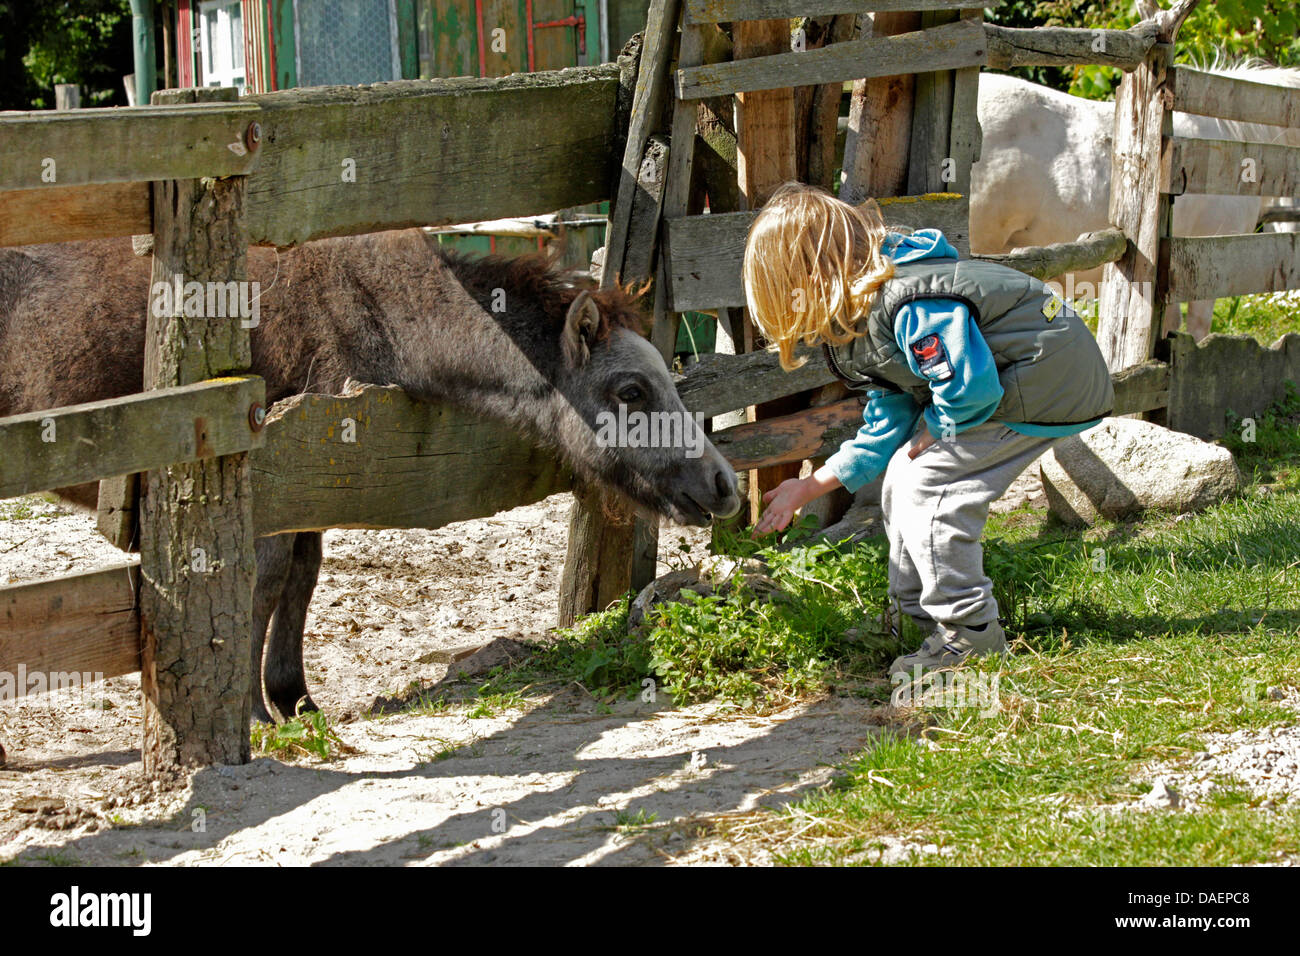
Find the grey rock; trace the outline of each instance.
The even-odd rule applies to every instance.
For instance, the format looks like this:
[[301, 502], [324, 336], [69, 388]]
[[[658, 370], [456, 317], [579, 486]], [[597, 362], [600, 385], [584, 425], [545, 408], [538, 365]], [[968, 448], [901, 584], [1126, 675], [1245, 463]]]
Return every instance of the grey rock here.
[[766, 565], [755, 559], [738, 559], [721, 556], [710, 556], [694, 567], [670, 572], [652, 581], [633, 599], [629, 612], [628, 627], [633, 628], [641, 626], [652, 607], [659, 604], [677, 601], [683, 591], [690, 591], [707, 597], [720, 592], [726, 593], [733, 582], [739, 582], [755, 593], [769, 600], [782, 598], [785, 594], [767, 573]]
[[1041, 460], [1042, 480], [1050, 511], [1068, 525], [1093, 525], [1102, 520], [1122, 520], [1153, 509], [1177, 513], [1197, 512], [1240, 492], [1242, 478], [1228, 449], [1145, 421], [1110, 417], [1094, 428], [1059, 441]]
[[846, 548], [850, 547], [858, 542], [883, 533], [884, 529], [882, 511], [878, 503], [870, 503], [858, 495], [852, 505], [839, 521], [816, 532], [814, 540], [836, 543], [847, 540]]

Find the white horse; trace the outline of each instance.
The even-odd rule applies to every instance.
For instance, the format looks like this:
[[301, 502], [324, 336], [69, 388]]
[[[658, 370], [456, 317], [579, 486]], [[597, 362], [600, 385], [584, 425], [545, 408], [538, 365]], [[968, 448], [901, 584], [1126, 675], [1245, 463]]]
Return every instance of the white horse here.
[[[977, 111], [983, 134], [981, 160], [972, 169], [970, 240], [972, 253], [1003, 253], [1015, 247], [1071, 241], [1083, 233], [1108, 227], [1113, 118], [1113, 103], [1086, 100], [1002, 74], [982, 73]], [[1178, 197], [1173, 206], [1173, 234], [1196, 236], [1253, 233], [1263, 210], [1276, 202], [1266, 197], [1191, 194]], [[1249, 124], [1175, 112], [1173, 125], [1175, 136], [1300, 145], [1300, 129]], [[1300, 90], [1300, 71], [1249, 64], [1224, 68], [1214, 64], [1211, 72]], [[1198, 340], [1209, 333], [1214, 301], [1188, 302], [1187, 329]], [[1101, 269], [1073, 275], [1074, 288], [1087, 300], [1089, 289], [1096, 291]], [[1177, 328], [1182, 317], [1176, 308], [1168, 310], [1165, 331]], [[1278, 224], [1279, 229], [1296, 230], [1296, 224]], [[1295, 197], [1286, 197], [1283, 204], [1299, 205]]]

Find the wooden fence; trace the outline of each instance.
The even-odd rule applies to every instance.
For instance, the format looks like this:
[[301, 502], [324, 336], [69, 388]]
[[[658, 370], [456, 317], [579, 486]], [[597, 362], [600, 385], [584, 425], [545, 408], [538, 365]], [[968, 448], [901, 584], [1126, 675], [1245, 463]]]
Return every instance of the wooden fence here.
[[[247, 243], [285, 245], [333, 235], [522, 215], [614, 198], [604, 280], [656, 276], [655, 342], [670, 348], [678, 312], [743, 308], [740, 265], [750, 212], [686, 216], [691, 151], [670, 148], [693, 138], [695, 96], [920, 68], [964, 80], [923, 92], [926, 157], [964, 148], [957, 184], [966, 189], [979, 135], [961, 111], [980, 66], [1103, 62], [1129, 69], [1134, 102], [1149, 105], [1172, 89], [1179, 109], [1229, 109], [1234, 118], [1294, 118], [1298, 93], [1279, 97], [1174, 71], [1175, 84], [1164, 86], [1173, 14], [1124, 31], [1002, 29], [968, 16], [896, 37], [875, 37], [821, 50], [706, 66], [698, 24], [829, 11], [960, 10], [948, 0], [654, 0], [639, 61], [495, 79], [464, 78], [258, 94], [233, 102], [192, 102], [208, 93], [164, 91], [150, 108], [0, 115], [0, 246], [153, 232], [156, 276], [240, 281]], [[365, 387], [343, 396], [300, 395], [264, 412], [261, 380], [249, 376], [248, 332], [223, 326], [202, 342], [183, 341], [171, 319], [150, 319], [145, 394], [0, 420], [0, 439], [23, 452], [0, 460], [0, 497], [101, 478], [101, 515], [117, 521], [127, 506], [120, 476], [144, 471], [148, 490], [138, 515], [141, 561], [126, 567], [0, 589], [0, 669], [143, 671], [146, 769], [163, 774], [176, 765], [248, 759], [248, 656], [254, 537], [270, 533], [338, 527], [434, 527], [507, 509], [573, 486], [566, 470], [500, 423], [450, 407], [419, 404], [395, 388]], [[1150, 329], [1170, 295], [1235, 290], [1254, 256], [1279, 264], [1294, 236], [1216, 244], [1242, 266], [1221, 279], [1208, 245], [1169, 239], [1166, 213], [1164, 232], [1121, 215], [1113, 228], [1065, 244], [988, 257], [1042, 278], [1116, 262], [1121, 287], [1142, 280], [1142, 262], [1161, 263], [1167, 278], [1147, 314], [1112, 308], [1102, 325]], [[787, 374], [766, 351], [711, 357], [688, 369], [678, 386], [687, 409], [714, 416], [827, 384], [833, 377], [818, 360]], [[738, 470], [826, 455], [859, 426], [860, 404], [847, 400], [715, 431], [713, 440]], [[571, 551], [565, 574], [570, 613], [628, 585], [647, 542], [630, 523], [605, 534], [579, 498], [571, 539], [599, 549], [618, 537], [612, 562]], [[1233, 144], [1204, 148], [1148, 136], [1134, 146], [1148, 195], [1166, 212], [1173, 182], [1213, 188], [1240, 153]], [[913, 194], [881, 202], [890, 223], [940, 227], [964, 254], [968, 247], [968, 199], [919, 174]], [[1153, 359], [1149, 333], [1140, 357], [1116, 369], [1116, 413], [1142, 413], [1170, 405], [1171, 366]], [[344, 416], [365, 421], [382, 442], [363, 455], [327, 434]], [[1295, 185], [1293, 152], [1268, 152], [1268, 189]], [[684, 24], [677, 72], [668, 83], [675, 28]], [[670, 138], [656, 124], [674, 94]], [[219, 558], [193, 573], [195, 551]], [[479, 449], [476, 457], [440, 454], [447, 447]], [[610, 573], [598, 588], [588, 570], [598, 564]], [[59, 441], [42, 441], [41, 429], [53, 421]], [[1294, 285], [1285, 269], [1265, 286]], [[353, 163], [355, 182], [339, 175], [344, 161]], [[57, 178], [41, 179], [52, 158]]]
[[1180, 138], [1172, 134], [1172, 112], [1177, 111], [1267, 126], [1280, 138], [1286, 128], [1300, 128], [1300, 91], [1172, 65], [1173, 46], [1165, 44], [1155, 47], [1122, 82], [1116, 98], [1110, 220], [1129, 240], [1128, 251], [1103, 271], [1098, 340], [1114, 370], [1151, 358], [1156, 349], [1167, 309], [1181, 302], [1300, 288], [1300, 233], [1270, 233], [1197, 237], [1172, 237], [1173, 206], [1178, 195], [1300, 196], [1300, 147], [1263, 143]]
[[[351, 525], [430, 527], [507, 508], [566, 485], [557, 464], [501, 426], [452, 409], [421, 406], [381, 388], [341, 397], [301, 396], [267, 415], [261, 378], [245, 375], [251, 360], [247, 331], [236, 318], [182, 327], [178, 316], [155, 317], [149, 309], [144, 394], [0, 419], [0, 498], [101, 479], [101, 516], [124, 523], [126, 475], [144, 473], [138, 525], [140, 559], [119, 568], [0, 589], [0, 671], [90, 671], [109, 676], [141, 670], [145, 704], [143, 753], [148, 774], [167, 774], [180, 765], [248, 760], [249, 656], [255, 535], [283, 530]], [[242, 282], [249, 242], [284, 246], [317, 238], [417, 225], [439, 225], [574, 206], [608, 198], [618, 148], [620, 68], [610, 65], [494, 79], [458, 79], [260, 94], [233, 101], [234, 90], [162, 91], [148, 108], [0, 114], [0, 246], [153, 233], [155, 279]], [[346, 445], [326, 445], [326, 416], [378, 420], [391, 453], [356, 461]], [[391, 508], [417, 442], [431, 465], [409, 510]], [[482, 450], [476, 461], [431, 456], [451, 435]], [[518, 480], [481, 487], [483, 474], [516, 476]], [[331, 471], [332, 479], [314, 487], [304, 476]]]

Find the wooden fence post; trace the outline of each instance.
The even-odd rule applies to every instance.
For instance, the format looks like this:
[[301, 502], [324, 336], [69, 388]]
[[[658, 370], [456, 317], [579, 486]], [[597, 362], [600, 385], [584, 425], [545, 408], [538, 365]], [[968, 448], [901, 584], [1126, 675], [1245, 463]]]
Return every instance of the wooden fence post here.
[[[857, 206], [868, 198], [906, 195], [908, 160], [916, 75], [909, 73], [854, 81], [843, 164], [844, 180], [840, 189], [840, 199]], [[871, 16], [869, 24], [864, 22], [861, 36], [880, 37], [910, 32], [921, 28], [921, 14], [917, 12], [878, 12]]]
[[[149, 777], [170, 777], [181, 767], [246, 762], [250, 756], [250, 639], [255, 562], [250, 468], [247, 453], [202, 460], [146, 473], [140, 503], [142, 671], [144, 706], [143, 763]], [[168, 181], [153, 183], [154, 260], [147, 327], [144, 382], [146, 390], [181, 385], [247, 370], [251, 364], [249, 333], [240, 317], [183, 317], [173, 301], [171, 314], [155, 315], [155, 284], [195, 283], [246, 281], [247, 237], [244, 219], [245, 176], [227, 178]], [[236, 99], [235, 89], [159, 91], [154, 104]], [[257, 149], [261, 130], [251, 123], [242, 146]], [[206, 426], [201, 418], [194, 421], [196, 442], [203, 447]]]
[[1116, 96], [1109, 221], [1128, 238], [1128, 249], [1120, 259], [1104, 267], [1099, 302], [1098, 343], [1112, 373], [1150, 359], [1161, 332], [1166, 306], [1167, 263], [1160, 260], [1171, 232], [1172, 198], [1162, 191], [1162, 149], [1172, 132], [1172, 111], [1166, 81], [1174, 50], [1172, 43], [1156, 44], [1139, 67], [1123, 77]]
[[[738, 93], [736, 97], [737, 171], [745, 208], [755, 210], [761, 208], [773, 191], [785, 181], [797, 179], [796, 136], [794, 87]], [[785, 20], [736, 21], [733, 26], [733, 60], [788, 52], [790, 48], [789, 20]], [[756, 522], [764, 508], [762, 496], [785, 480], [799, 477], [801, 463], [795, 462], [752, 471], [748, 479], [750, 523]], [[806, 398], [797, 395], [749, 406], [747, 413], [750, 422], [807, 408]], [[746, 314], [745, 329], [745, 351], [758, 348], [758, 332]]]
[[80, 108], [80, 87], [76, 84], [55, 84], [55, 110], [64, 110]]
[[[661, 123], [667, 92], [668, 75], [680, 12], [680, 0], [651, 0], [631, 98], [632, 106], [616, 198], [611, 208], [601, 283], [602, 288], [647, 278], [653, 263], [663, 191], [665, 159], [671, 161], [673, 145], [651, 140]], [[632, 588], [641, 586], [654, 576], [657, 556], [657, 528], [617, 505], [610, 511], [600, 489], [581, 485], [574, 488], [574, 503], [570, 513], [567, 552], [559, 588], [557, 624], [570, 627], [579, 616], [602, 609]], [[671, 362], [672, 340], [666, 340], [666, 332], [657, 322], [651, 338]]]

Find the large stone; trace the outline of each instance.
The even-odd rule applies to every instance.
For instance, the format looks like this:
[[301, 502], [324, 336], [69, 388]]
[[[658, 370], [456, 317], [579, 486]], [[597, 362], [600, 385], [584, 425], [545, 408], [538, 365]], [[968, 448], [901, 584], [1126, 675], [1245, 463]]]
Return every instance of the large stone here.
[[766, 565], [758, 559], [740, 559], [719, 555], [707, 556], [699, 565], [666, 573], [648, 584], [634, 599], [630, 607], [628, 623], [630, 629], [645, 625], [650, 610], [657, 605], [680, 600], [682, 592], [691, 591], [704, 597], [728, 592], [733, 583], [739, 581], [752, 592], [769, 601], [785, 599], [785, 594], [767, 573]]
[[1149, 510], [1183, 513], [1201, 510], [1239, 492], [1242, 479], [1229, 450], [1139, 419], [1109, 418], [1093, 428], [1062, 440], [1040, 460], [1043, 483], [1050, 511], [1065, 523], [1077, 526], [1095, 524], [1100, 520], [1123, 520]]

